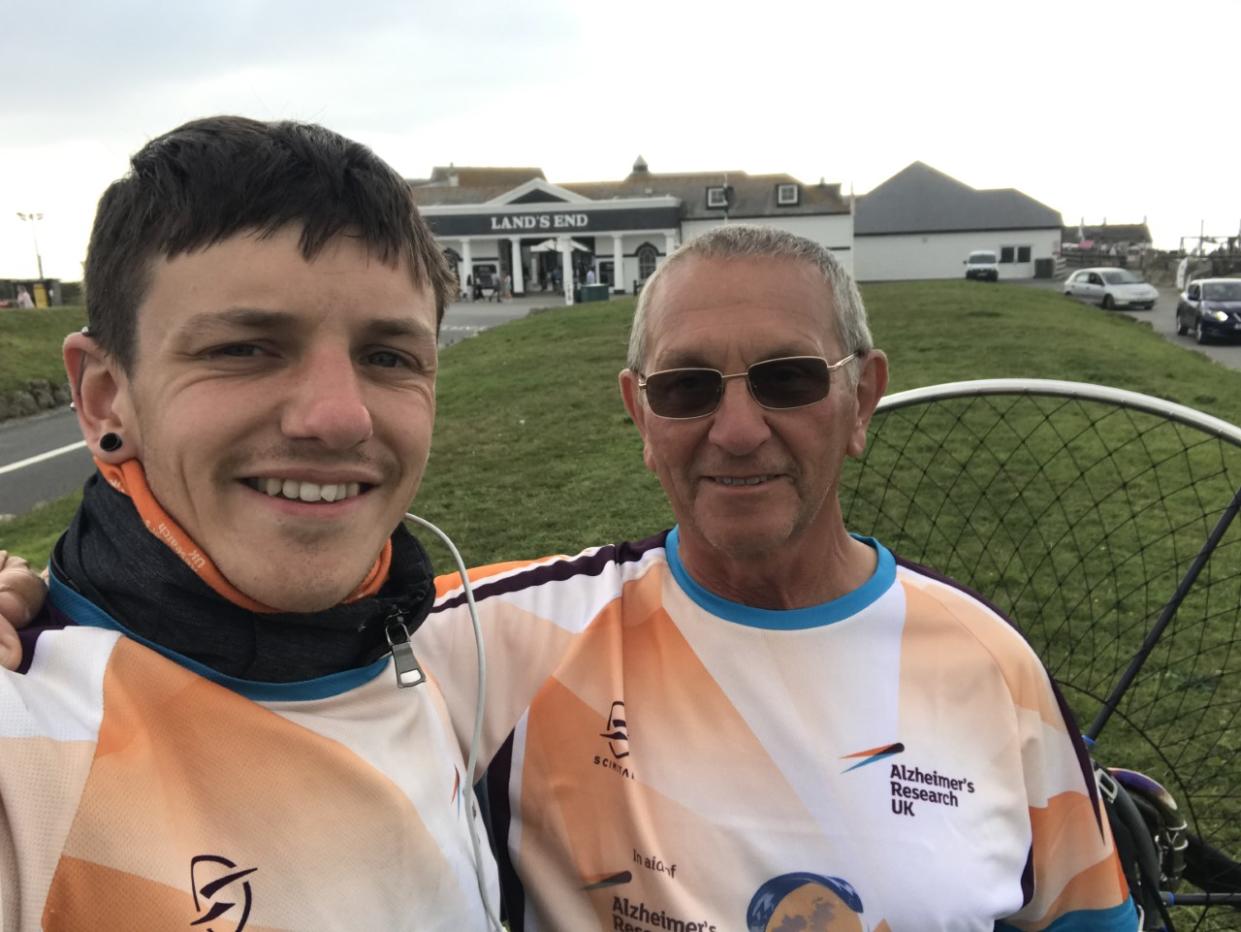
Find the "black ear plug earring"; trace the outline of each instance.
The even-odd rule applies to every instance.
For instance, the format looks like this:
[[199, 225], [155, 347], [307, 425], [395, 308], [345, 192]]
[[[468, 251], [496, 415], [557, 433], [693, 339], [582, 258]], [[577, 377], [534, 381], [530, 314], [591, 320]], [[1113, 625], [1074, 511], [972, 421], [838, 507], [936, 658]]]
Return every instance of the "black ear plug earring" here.
[[111, 432], [104, 433], [99, 441], [100, 448], [105, 452], [111, 453], [121, 448], [123, 444], [123, 440], [117, 433]]

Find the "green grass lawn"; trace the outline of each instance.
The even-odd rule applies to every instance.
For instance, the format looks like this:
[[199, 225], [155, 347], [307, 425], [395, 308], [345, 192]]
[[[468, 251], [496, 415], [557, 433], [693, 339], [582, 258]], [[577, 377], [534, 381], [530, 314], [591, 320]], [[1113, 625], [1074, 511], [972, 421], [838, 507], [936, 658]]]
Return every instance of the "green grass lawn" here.
[[[668, 525], [672, 517], [655, 479], [642, 468], [639, 439], [621, 404], [615, 378], [624, 361], [632, 299], [548, 311], [481, 334], [443, 351], [438, 392], [439, 410], [430, 465], [416, 504], [418, 513], [449, 531], [471, 564], [575, 550], [594, 543], [645, 536]], [[1019, 376], [1099, 382], [1172, 399], [1241, 424], [1241, 372], [1222, 368], [1201, 355], [1173, 345], [1125, 316], [1109, 314], [1040, 289], [954, 282], [877, 284], [863, 289], [877, 343], [891, 359], [891, 392], [951, 380]], [[0, 544], [42, 564], [64, 513], [39, 511], [0, 526]], [[42, 338], [23, 336], [32, 358], [58, 359], [60, 337], [75, 325], [74, 310], [57, 310], [59, 325], [49, 316]]]
[[34, 379], [45, 379], [54, 384], [65, 382], [64, 368], [61, 359], [61, 343], [67, 334], [82, 327], [86, 321], [85, 308], [78, 306], [65, 306], [42, 310], [0, 310], [0, 395], [23, 387], [28, 381]]
[[[841, 485], [859, 530], [874, 531], [896, 549], [973, 583], [1021, 621], [1086, 724], [1201, 539], [1211, 510], [1223, 508], [1241, 473], [1234, 454], [1204, 449], [1177, 455], [1175, 436], [1146, 432], [1141, 422], [1117, 421], [1064, 438], [1040, 432], [1037, 412], [1005, 419], [1006, 430], [1032, 438], [1002, 455], [951, 460], [951, 450], [917, 438], [898, 442], [899, 425], [884, 425], [863, 469], [853, 466]], [[640, 441], [620, 402], [615, 378], [624, 361], [631, 299], [548, 311], [483, 333], [442, 353], [434, 447], [415, 510], [450, 533], [470, 564], [575, 551], [589, 545], [643, 537], [670, 525], [673, 518], [655, 479], [642, 466]], [[1241, 424], [1241, 374], [1155, 335], [1147, 326], [1040, 289], [955, 282], [878, 284], [863, 289], [877, 342], [891, 357], [891, 392], [947, 381], [1005, 377], [1047, 378], [1101, 383], [1173, 400]], [[1205, 783], [1175, 788], [1209, 794], [1213, 767], [1232, 768], [1241, 744], [1241, 691], [1236, 673], [1241, 585], [1236, 568], [1216, 572], [1182, 611], [1196, 622], [1192, 635], [1166, 641], [1102, 746], [1110, 759], [1164, 773], [1169, 762], [1188, 767]], [[1141, 443], [1150, 462], [1173, 464], [1191, 478], [1169, 494], [1167, 512], [1133, 517], [1125, 497], [1162, 478], [1167, 466], [1117, 478], [1092, 458], [1102, 446]], [[876, 506], [872, 487], [900, 459], [927, 463], [927, 481], [958, 484], [979, 507], [949, 508], [957, 492], [939, 489], [916, 497], [937, 507], [917, 512]], [[76, 503], [73, 496], [0, 526], [0, 544], [41, 564]], [[1241, 838], [1241, 814], [1231, 792], [1194, 821], [1224, 843]], [[1038, 490], [1063, 484], [1067, 469], [1080, 476], [1069, 495]], [[49, 343], [74, 325], [68, 313], [43, 336]], [[1230, 559], [1241, 553], [1240, 526], [1226, 542]], [[446, 551], [428, 541], [438, 567], [451, 568]], [[952, 414], [962, 429], [972, 429], [975, 413]], [[1035, 465], [1043, 450], [1054, 450], [1046, 466]]]

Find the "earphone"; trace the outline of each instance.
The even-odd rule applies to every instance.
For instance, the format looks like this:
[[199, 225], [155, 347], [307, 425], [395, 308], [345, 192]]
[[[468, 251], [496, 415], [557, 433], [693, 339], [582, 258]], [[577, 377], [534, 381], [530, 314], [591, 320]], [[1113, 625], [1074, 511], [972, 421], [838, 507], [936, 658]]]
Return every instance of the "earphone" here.
[[462, 582], [464, 593], [474, 632], [477, 653], [478, 681], [474, 725], [466, 767], [466, 778], [470, 786], [468, 797], [468, 824], [478, 886], [484, 909], [494, 932], [503, 932], [503, 927], [493, 913], [488, 899], [480, 845], [477, 829], [478, 812], [476, 795], [473, 791], [474, 777], [482, 731], [486, 692], [486, 657], [481, 627], [467, 570], [458, 550], [446, 533], [433, 524], [411, 513], [406, 513], [404, 518], [430, 531], [447, 547], [453, 559]]

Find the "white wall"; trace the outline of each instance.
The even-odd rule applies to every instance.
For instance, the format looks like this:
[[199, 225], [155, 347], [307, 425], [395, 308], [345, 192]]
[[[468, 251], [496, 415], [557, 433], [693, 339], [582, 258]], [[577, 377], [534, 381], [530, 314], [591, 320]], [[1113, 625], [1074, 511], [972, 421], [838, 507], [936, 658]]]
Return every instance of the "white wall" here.
[[[854, 272], [855, 260], [852, 249], [843, 247], [854, 247], [853, 218], [851, 214], [818, 215], [790, 215], [756, 218], [741, 218], [734, 222], [770, 226], [802, 236], [832, 250], [835, 256], [850, 273]], [[682, 228], [682, 241], [688, 241], [724, 223], [722, 219], [684, 221]]]
[[1060, 230], [1054, 230], [993, 231], [896, 235], [859, 235], [854, 238], [855, 276], [860, 281], [874, 281], [964, 278], [964, 262], [970, 251], [986, 249], [993, 250], [999, 255], [1002, 246], [1031, 246], [1031, 261], [1024, 263], [1001, 263], [999, 267], [1001, 279], [1033, 278], [1035, 259], [1052, 258], [1059, 247]]

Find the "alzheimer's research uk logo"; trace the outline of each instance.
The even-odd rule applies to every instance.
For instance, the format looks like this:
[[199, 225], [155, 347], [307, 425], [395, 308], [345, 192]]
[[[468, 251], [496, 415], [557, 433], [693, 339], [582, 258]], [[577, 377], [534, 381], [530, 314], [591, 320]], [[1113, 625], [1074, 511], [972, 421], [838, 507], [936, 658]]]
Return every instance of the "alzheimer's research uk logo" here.
[[221, 856], [202, 854], [191, 859], [191, 882], [195, 912], [198, 917], [189, 924], [193, 927], [205, 927], [206, 932], [213, 932], [208, 923], [218, 919], [226, 919], [232, 926], [232, 932], [244, 932], [252, 906], [252, 892], [250, 882], [244, 879], [258, 868], [238, 869], [235, 863]]
[[853, 760], [858, 761], [845, 768], [841, 773], [847, 773], [885, 759], [905, 751], [903, 743], [898, 742], [857, 752], [843, 756], [841, 760]]
[[[925, 770], [919, 766], [893, 762], [888, 770], [887, 782], [891, 795], [891, 811], [898, 816], [916, 817], [915, 803], [919, 802], [957, 809], [961, 807], [963, 796], [973, 795], [976, 789], [974, 781], [966, 776], [951, 776], [933, 768]], [[882, 761], [905, 751], [904, 744], [898, 742], [842, 756], [842, 760], [857, 761], [844, 769], [842, 774]]]
[[599, 735], [609, 740], [609, 748], [614, 759], [619, 760], [629, 756], [629, 743], [624, 702], [617, 700], [612, 703], [605, 727], [605, 731]]

